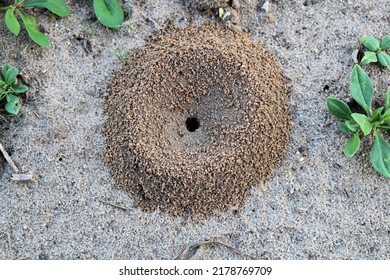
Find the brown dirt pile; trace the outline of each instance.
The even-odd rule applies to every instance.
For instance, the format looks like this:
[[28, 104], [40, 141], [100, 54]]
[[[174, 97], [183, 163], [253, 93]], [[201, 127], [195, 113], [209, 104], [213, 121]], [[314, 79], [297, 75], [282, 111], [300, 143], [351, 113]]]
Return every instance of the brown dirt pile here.
[[251, 187], [270, 178], [273, 169], [277, 167], [284, 155], [291, 127], [291, 116], [288, 105], [288, 87], [274, 57], [264, 46], [255, 44], [245, 35], [220, 27], [202, 26], [183, 29], [171, 27], [165, 33], [151, 38], [144, 48], [130, 55], [129, 64], [116, 73], [112, 83], [112, 94], [105, 103], [108, 119], [103, 129], [106, 140], [105, 156], [117, 185], [127, 188], [134, 194], [138, 206], [147, 211], [159, 210], [175, 215], [196, 216], [201, 217], [225, 210], [233, 205], [242, 205]]

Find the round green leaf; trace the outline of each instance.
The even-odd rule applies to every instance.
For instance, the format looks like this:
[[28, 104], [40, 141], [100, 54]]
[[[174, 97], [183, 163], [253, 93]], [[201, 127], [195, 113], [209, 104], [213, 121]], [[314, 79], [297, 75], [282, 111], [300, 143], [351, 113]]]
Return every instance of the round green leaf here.
[[18, 69], [13, 67], [9, 67], [4, 76], [4, 81], [9, 85], [10, 85], [14, 84], [15, 80], [18, 73]]
[[360, 127], [364, 135], [366, 136], [371, 132], [372, 128], [372, 126], [369, 118], [365, 115], [357, 113], [353, 113], [351, 116]]
[[352, 158], [360, 148], [360, 140], [359, 135], [357, 132], [344, 146], [343, 151], [346, 156], [350, 158]]
[[326, 101], [329, 111], [335, 116], [340, 119], [345, 120], [352, 120], [351, 113], [352, 115], [352, 113], [350, 109], [346, 103], [336, 98], [332, 97], [327, 97]]
[[370, 63], [374, 63], [378, 61], [377, 56], [375, 52], [367, 51], [364, 54], [364, 56], [361, 61], [360, 64], [361, 65], [365, 65]]
[[23, 93], [29, 90], [29, 88], [27, 86], [23, 85], [16, 85], [18, 86], [14, 86], [10, 89], [15, 93]]
[[382, 51], [378, 53], [378, 59], [381, 65], [386, 66], [384, 67], [389, 67], [390, 65], [390, 54], [389, 56], [386, 52]]
[[380, 46], [380, 45], [377, 39], [372, 36], [368, 35], [367, 35], [360, 38], [360, 42], [369, 50], [374, 52], [378, 50]]
[[93, 3], [96, 16], [99, 22], [105, 26], [106, 26], [110, 28], [119, 28], [124, 20], [124, 13], [122, 8], [118, 2], [118, 0], [94, 0]]
[[14, 14], [15, 9], [16, 8], [12, 6], [8, 9], [7, 10], [5, 16], [5, 23], [10, 32], [16, 36], [18, 36], [21, 28], [19, 23], [17, 19]]
[[352, 132], [356, 132], [359, 128], [359, 126], [356, 122], [355, 124], [355, 121], [351, 121], [347, 120], [346, 122], [345, 120], [345, 124], [348, 129]]
[[1, 72], [3, 79], [6, 74], [9, 68], [13, 67], [12, 66], [8, 64], [4, 64], [1, 69]]
[[12, 94], [7, 94], [6, 99], [8, 103], [13, 103], [15, 104], [19, 103], [20, 99], [16, 96]]
[[6, 103], [5, 108], [7, 112], [13, 115], [17, 115], [19, 113], [20, 109], [20, 107], [16, 104], [11, 102], [7, 102], [9, 103]]
[[381, 41], [380, 47], [382, 50], [386, 50], [390, 49], [390, 35], [387, 35], [383, 37]]

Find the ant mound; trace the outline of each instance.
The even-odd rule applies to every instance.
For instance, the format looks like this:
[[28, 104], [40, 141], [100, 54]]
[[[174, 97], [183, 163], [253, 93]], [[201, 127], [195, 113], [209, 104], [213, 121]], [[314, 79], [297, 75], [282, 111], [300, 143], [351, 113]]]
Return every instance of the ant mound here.
[[132, 53], [127, 64], [114, 75], [111, 88], [112, 92], [104, 105], [108, 118], [102, 130], [106, 141], [105, 160], [112, 167], [111, 172], [117, 185], [132, 191], [137, 206], [146, 211], [160, 210], [176, 216], [203, 217], [227, 210], [231, 206], [243, 205], [251, 187], [271, 178], [273, 169], [278, 167], [285, 153], [291, 127], [291, 117], [288, 104], [289, 90], [277, 61], [264, 46], [253, 43], [247, 36], [221, 27], [198, 26], [184, 29], [171, 27], [163, 33], [148, 40], [145, 47]]

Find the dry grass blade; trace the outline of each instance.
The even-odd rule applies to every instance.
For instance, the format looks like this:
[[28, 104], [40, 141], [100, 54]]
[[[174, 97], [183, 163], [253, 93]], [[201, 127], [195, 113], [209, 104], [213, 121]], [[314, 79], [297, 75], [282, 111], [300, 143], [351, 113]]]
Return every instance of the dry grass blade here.
[[99, 199], [100, 202], [111, 206], [117, 208], [128, 211], [130, 210], [134, 210], [131, 208], [127, 208], [127, 207], [116, 204], [106, 201]]
[[14, 171], [14, 172], [19, 173], [19, 170], [16, 166], [7, 152], [4, 148], [2, 144], [0, 142], [0, 150], [4, 156], [4, 157], [9, 164], [10, 164]]
[[229, 245], [219, 241], [203, 241], [205, 242], [200, 242], [189, 245], [183, 249], [175, 259], [175, 260], [179, 260], [184, 259], [184, 258], [188, 253], [189, 251], [199, 247], [202, 245], [218, 245], [224, 247], [225, 247], [240, 255], [242, 255], [249, 258], [254, 260], [258, 260], [259, 258], [255, 256], [245, 253]]

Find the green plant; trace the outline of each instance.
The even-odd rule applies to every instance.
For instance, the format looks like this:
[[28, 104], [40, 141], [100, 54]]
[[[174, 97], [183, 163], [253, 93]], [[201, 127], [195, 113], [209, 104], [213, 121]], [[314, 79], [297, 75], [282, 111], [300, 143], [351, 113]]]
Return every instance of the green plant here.
[[9, 6], [0, 8], [2, 10], [6, 10], [5, 17], [5, 21], [6, 25], [10, 32], [16, 36], [18, 36], [20, 32], [21, 28], [18, 18], [19, 16], [22, 21], [25, 27], [30, 38], [36, 43], [42, 46], [48, 47], [50, 44], [48, 37], [44, 34], [39, 31], [37, 22], [35, 17], [30, 15], [25, 12], [25, 8], [34, 7], [40, 7], [45, 8], [57, 15], [63, 17], [69, 15], [69, 10], [67, 6], [63, 0], [15, 0], [15, 3]]
[[92, 36], [93, 34], [93, 30], [92, 29], [88, 27], [84, 27], [82, 30], [84, 34], [88, 36]]
[[18, 69], [13, 67], [8, 64], [3, 64], [0, 75], [0, 105], [5, 107], [5, 109], [9, 114], [16, 115], [19, 113], [20, 109], [19, 103], [20, 101], [16, 95], [23, 93], [28, 91], [28, 87], [24, 85], [19, 85], [16, 77], [17, 77], [18, 73]]
[[358, 103], [364, 113], [352, 112], [351, 108], [344, 102], [334, 97], [327, 97], [326, 101], [329, 111], [340, 120], [339, 127], [343, 132], [351, 136], [349, 140], [345, 145], [343, 151], [347, 157], [353, 157], [360, 148], [360, 136], [368, 136], [372, 132], [375, 139], [370, 154], [370, 161], [375, 170], [385, 177], [390, 178], [390, 144], [381, 136], [380, 131], [390, 130], [390, 87], [387, 89], [384, 107], [380, 107], [373, 111], [372, 106], [373, 95], [374, 91], [372, 83], [368, 76], [359, 65], [355, 65], [352, 71], [350, 79], [350, 90], [352, 98]]
[[119, 0], [94, 0], [93, 3], [95, 14], [99, 22], [105, 26], [111, 28], [115, 29], [119, 28], [123, 26], [124, 16], [124, 12], [121, 6], [118, 1]]
[[219, 17], [224, 21], [230, 16], [230, 12], [229, 11], [225, 11], [223, 8], [219, 8], [218, 13]]
[[366, 65], [366, 64], [378, 62], [389, 70], [390, 70], [390, 55], [386, 51], [390, 50], [390, 35], [384, 36], [380, 42], [372, 36], [367, 35], [360, 38], [360, 41], [364, 46], [367, 50], [364, 53], [364, 55], [359, 65]]

